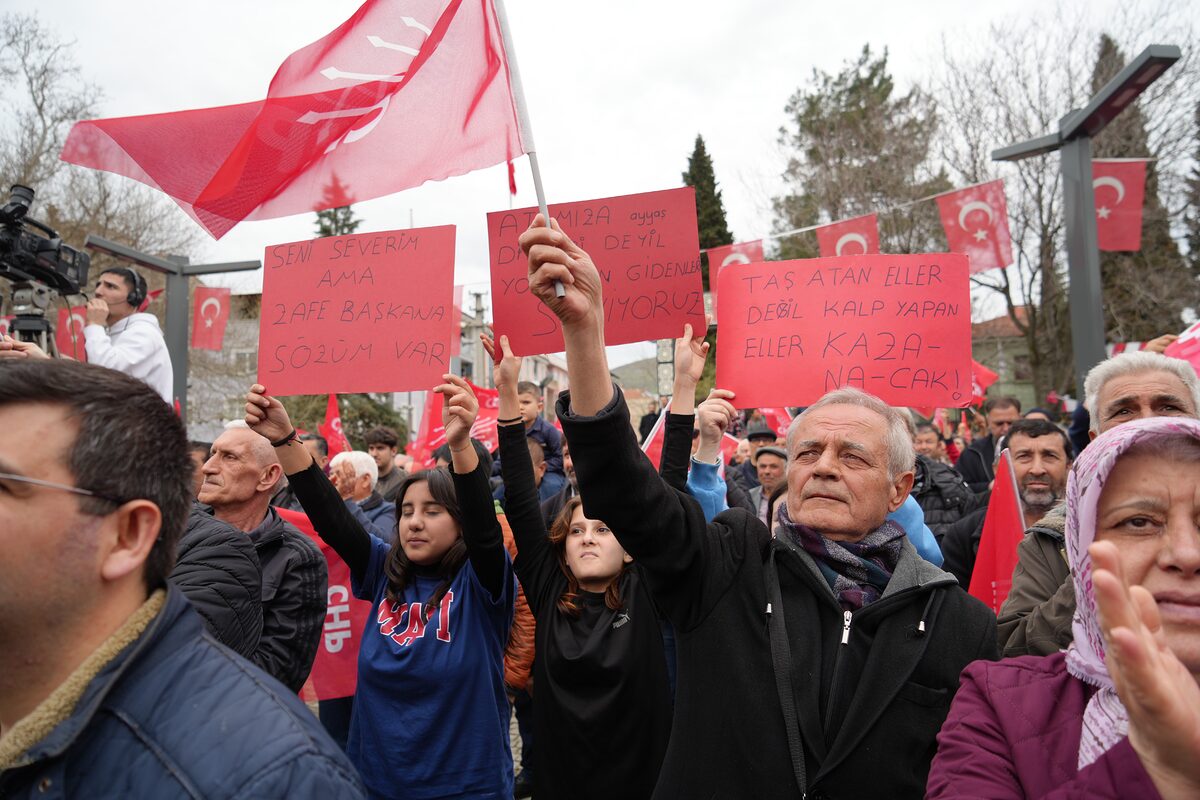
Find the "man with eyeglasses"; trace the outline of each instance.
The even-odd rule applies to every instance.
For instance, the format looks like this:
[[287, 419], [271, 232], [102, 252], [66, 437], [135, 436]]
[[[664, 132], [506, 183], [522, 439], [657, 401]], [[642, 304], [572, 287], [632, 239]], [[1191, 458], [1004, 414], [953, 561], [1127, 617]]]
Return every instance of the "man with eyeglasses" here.
[[148, 385], [112, 370], [73, 362], [0, 358], [0, 568], [0, 796], [117, 797], [362, 797], [353, 768], [296, 696], [248, 662], [215, 643], [181, 592], [166, 581], [190, 503], [191, 466], [182, 422]]

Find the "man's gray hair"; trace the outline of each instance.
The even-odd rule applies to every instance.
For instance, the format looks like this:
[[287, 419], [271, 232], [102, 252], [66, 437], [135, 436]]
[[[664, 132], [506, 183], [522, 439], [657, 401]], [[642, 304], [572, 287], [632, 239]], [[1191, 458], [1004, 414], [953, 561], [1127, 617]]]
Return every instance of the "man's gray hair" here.
[[1167, 373], [1178, 377], [1190, 393], [1194, 411], [1200, 414], [1200, 382], [1191, 364], [1183, 360], [1145, 351], [1135, 351], [1120, 354], [1101, 362], [1090, 370], [1085, 379], [1085, 406], [1091, 415], [1090, 430], [1098, 434], [1100, 430], [1100, 420], [1099, 395], [1107, 383], [1114, 379], [1131, 375], [1155, 371]]
[[331, 470], [337, 468], [341, 463], [348, 462], [354, 471], [356, 479], [365, 474], [370, 477], [370, 487], [372, 491], [376, 488], [378, 481], [378, 466], [372, 456], [362, 451], [341, 451], [330, 460], [329, 465]]
[[804, 410], [790, 425], [786, 439], [789, 462], [794, 456], [793, 447], [795, 443], [800, 422], [808, 413], [826, 406], [837, 405], [849, 405], [861, 407], [874, 412], [883, 418], [887, 424], [885, 443], [887, 449], [889, 478], [894, 479], [897, 475], [914, 470], [916, 456], [912, 437], [909, 432], [911, 417], [906, 422], [905, 417], [908, 412], [895, 409], [869, 393], [850, 387], [845, 387], [827, 393], [815, 403]]

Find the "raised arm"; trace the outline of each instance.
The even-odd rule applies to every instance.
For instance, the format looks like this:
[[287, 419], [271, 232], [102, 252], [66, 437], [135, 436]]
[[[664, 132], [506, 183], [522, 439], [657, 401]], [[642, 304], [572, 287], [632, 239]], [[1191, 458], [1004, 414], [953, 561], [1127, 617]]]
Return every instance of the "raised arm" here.
[[705, 340], [706, 331], [693, 335], [692, 325], [688, 322], [684, 329], [683, 336], [676, 340], [673, 391], [670, 410], [665, 421], [664, 439], [660, 461], [660, 473], [668, 484], [677, 489], [685, 489], [691, 453], [691, 441], [694, 422], [695, 396], [697, 385], [702, 375], [710, 346]]
[[332, 547], [347, 565], [356, 580], [361, 579], [367, 569], [371, 548], [370, 536], [350, 513], [337, 490], [313, 460], [311, 454], [295, 436], [295, 431], [286, 410], [276, 398], [268, 395], [263, 384], [254, 384], [246, 396], [245, 420], [248, 426], [273, 444], [284, 472], [317, 533]]
[[448, 374], [443, 376], [444, 382], [433, 390], [443, 396], [443, 422], [452, 459], [452, 473], [457, 498], [463, 519], [463, 537], [470, 562], [480, 582], [494, 598], [500, 598], [506, 590], [505, 581], [509, 575], [507, 554], [504, 547], [502, 530], [497, 517], [487, 474], [470, 439], [470, 430], [478, 414], [478, 402], [468, 383], [459, 376]]

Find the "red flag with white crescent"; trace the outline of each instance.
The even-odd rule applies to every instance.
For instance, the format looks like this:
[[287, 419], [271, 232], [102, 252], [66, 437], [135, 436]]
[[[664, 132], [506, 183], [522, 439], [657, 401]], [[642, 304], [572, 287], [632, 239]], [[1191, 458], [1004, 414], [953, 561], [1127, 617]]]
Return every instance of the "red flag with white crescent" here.
[[0, 334], [7, 335], [10, 333], [12, 320], [13, 320], [15, 316], [10, 315], [6, 316], [0, 317]]
[[319, 434], [327, 440], [328, 454], [331, 457], [341, 452], [353, 450], [344, 433], [336, 394], [330, 393], [328, 396], [325, 420], [318, 428]]
[[227, 288], [198, 286], [195, 291], [192, 324], [191, 348], [218, 351], [222, 350], [224, 334], [230, 311], [231, 290]]
[[716, 319], [717, 278], [724, 267], [733, 265], [762, 262], [765, 258], [762, 240], [752, 241], [711, 248], [707, 250], [709, 269], [709, 288], [712, 304], [712, 318]]
[[998, 374], [976, 361], [972, 360], [972, 405], [981, 405], [986, 398], [986, 392], [989, 387], [998, 380]]
[[1017, 548], [1025, 533], [1024, 518], [1015, 473], [1012, 464], [1009, 449], [1004, 449], [995, 469], [995, 478], [968, 592], [993, 609], [998, 614], [1011, 588], [1013, 571], [1017, 562]]
[[85, 344], [84, 329], [88, 323], [86, 315], [87, 309], [85, 305], [76, 307], [60, 309], [55, 334], [56, 347], [60, 356], [68, 357], [81, 362], [87, 362]]
[[665, 436], [665, 426], [671, 405], [670, 398], [663, 407], [655, 424], [641, 445], [642, 450], [650, 460], [656, 470], [660, 467], [663, 443]]
[[761, 407], [757, 410], [763, 415], [764, 421], [778, 436], [786, 436], [788, 430], [793, 419], [792, 414], [784, 407]]
[[950, 252], [967, 254], [970, 262], [970, 272], [974, 273], [989, 269], [1006, 267], [1013, 262], [1011, 241], [1003, 181], [999, 180], [940, 195], [936, 197]]
[[527, 145], [519, 121], [499, 19], [492, 0], [368, 0], [347, 21], [321, 39], [291, 54], [276, 71], [263, 101], [143, 116], [82, 121], [74, 126], [60, 156], [65, 161], [130, 177], [166, 193], [216, 239], [244, 219], [265, 219], [347, 205], [496, 164], [526, 153]]
[[1116, 160], [1092, 160], [1093, 189], [1095, 201], [1098, 244], [1101, 251], [1140, 251], [1147, 165], [1146, 160], [1120, 159]]
[[828, 257], [870, 254], [880, 253], [877, 217], [874, 213], [863, 216], [839, 221], [815, 229], [821, 257]]

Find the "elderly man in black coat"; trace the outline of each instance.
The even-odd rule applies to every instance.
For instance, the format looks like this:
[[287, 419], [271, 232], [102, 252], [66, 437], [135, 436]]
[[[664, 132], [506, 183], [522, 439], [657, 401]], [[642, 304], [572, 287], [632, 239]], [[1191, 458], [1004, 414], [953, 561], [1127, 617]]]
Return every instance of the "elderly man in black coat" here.
[[[645, 573], [658, 603], [677, 631], [678, 680], [673, 731], [655, 797], [922, 797], [929, 765], [962, 668], [977, 658], [996, 658], [995, 616], [947, 575], [919, 557], [902, 530], [885, 519], [908, 496], [915, 453], [903, 419], [878, 399], [854, 390], [837, 391], [805, 411], [788, 435], [788, 489], [774, 537], [758, 519], [741, 508], [723, 512], [707, 525], [698, 502], [664, 482], [637, 448], [625, 403], [610, 381], [604, 348], [601, 282], [591, 259], [556, 226], [547, 229], [539, 217], [520, 240], [529, 257], [529, 287], [563, 323], [571, 391], [560, 396], [558, 413], [572, 451], [586, 516], [604, 520]], [[720, 401], [701, 405], [700, 424], [720, 429], [732, 419], [733, 406]], [[554, 282], [562, 283], [566, 295], [557, 298]], [[696, 460], [720, 456], [701, 450]]]

